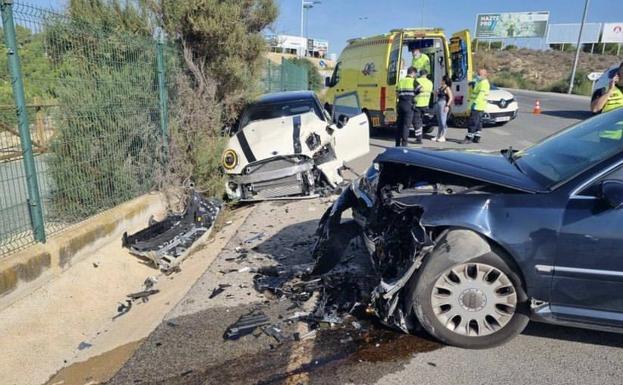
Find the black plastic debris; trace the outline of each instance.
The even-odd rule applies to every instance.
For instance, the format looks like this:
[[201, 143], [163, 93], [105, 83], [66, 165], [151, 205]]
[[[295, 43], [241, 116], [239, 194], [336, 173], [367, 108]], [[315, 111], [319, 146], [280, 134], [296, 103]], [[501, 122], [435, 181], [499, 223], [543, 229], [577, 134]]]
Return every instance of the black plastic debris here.
[[226, 331], [224, 335], [224, 339], [231, 340], [236, 340], [246, 335], [253, 333], [255, 329], [270, 323], [269, 317], [262, 312], [257, 310], [254, 310], [248, 314], [241, 316], [238, 321], [231, 325]]
[[126, 300], [125, 303], [120, 303], [118, 307], [117, 308], [117, 315], [115, 315], [112, 319], [114, 320], [126, 314], [131, 310], [132, 306], [132, 301], [130, 300]]
[[162, 221], [153, 223], [148, 227], [132, 235], [124, 233], [122, 243], [123, 247], [130, 249], [131, 253], [151, 260], [163, 270], [167, 271], [175, 267], [185, 255], [185, 251], [189, 249], [193, 243], [211, 229], [221, 209], [222, 203], [214, 199], [206, 199], [194, 190], [190, 189], [184, 212], [171, 214]]
[[278, 343], [280, 343], [287, 339], [287, 338], [283, 333], [280, 327], [276, 325], [270, 325], [262, 327], [262, 331], [267, 335], [274, 338]]
[[93, 345], [87, 342], [83, 341], [78, 345], [78, 350], [82, 350], [87, 349], [93, 346]]
[[128, 294], [127, 297], [134, 301], [140, 299], [144, 302], [148, 302], [150, 296], [159, 293], [159, 289], [149, 289], [151, 290], [146, 290], [139, 292]]
[[224, 292], [226, 288], [232, 286], [229, 284], [219, 284], [219, 286], [213, 289], [212, 293], [210, 294], [209, 299], [211, 299], [215, 297]]

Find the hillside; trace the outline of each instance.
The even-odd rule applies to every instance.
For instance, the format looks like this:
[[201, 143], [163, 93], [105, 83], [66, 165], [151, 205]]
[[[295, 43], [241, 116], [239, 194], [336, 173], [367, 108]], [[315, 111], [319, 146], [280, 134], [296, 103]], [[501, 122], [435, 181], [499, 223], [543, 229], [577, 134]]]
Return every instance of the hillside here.
[[[474, 56], [475, 68], [483, 67], [490, 71], [492, 80], [495, 84], [505, 87], [558, 92], [566, 92], [573, 62], [574, 52], [546, 51], [527, 49], [518, 49], [516, 50], [488, 51], [475, 52]], [[612, 65], [621, 62], [623, 58], [611, 55], [590, 54], [582, 52], [580, 58], [574, 93], [589, 95], [592, 83], [585, 76], [591, 72], [600, 72]]]

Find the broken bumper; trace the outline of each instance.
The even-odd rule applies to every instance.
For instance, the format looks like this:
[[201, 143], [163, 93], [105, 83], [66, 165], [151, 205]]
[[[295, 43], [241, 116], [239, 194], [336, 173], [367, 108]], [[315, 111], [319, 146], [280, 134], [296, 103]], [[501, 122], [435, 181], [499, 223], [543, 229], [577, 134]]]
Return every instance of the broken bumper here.
[[310, 159], [295, 157], [287, 158], [283, 157], [252, 163], [245, 167], [244, 174], [229, 174], [229, 180], [225, 185], [227, 194], [230, 199], [244, 201], [252, 201], [278, 199], [287, 199], [292, 196], [309, 195], [313, 196], [313, 189], [315, 182], [314, 173], [314, 162]]

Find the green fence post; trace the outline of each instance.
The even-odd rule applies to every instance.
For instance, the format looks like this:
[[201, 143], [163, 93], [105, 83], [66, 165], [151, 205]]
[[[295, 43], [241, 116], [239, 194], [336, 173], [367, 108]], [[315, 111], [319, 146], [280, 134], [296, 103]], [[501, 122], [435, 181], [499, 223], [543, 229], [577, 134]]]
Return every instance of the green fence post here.
[[285, 81], [286, 73], [285, 62], [286, 64], [285, 58], [282, 57], [280, 69], [280, 91], [286, 91], [285, 87], [286, 87]]
[[168, 95], [166, 87], [164, 53], [164, 36], [162, 32], [159, 33], [157, 44], [157, 66], [158, 78], [159, 98], [160, 120], [165, 157], [168, 157]]
[[[268, 93], [272, 92], [272, 63], [270, 59], [269, 59], [267, 63], [268, 64], [267, 77], [268, 80], [266, 84], [265, 83], [265, 87], [264, 92], [268, 92]], [[268, 89], [266, 89], [266, 85], [268, 86]]]
[[29, 211], [35, 240], [44, 243], [46, 239], [41, 202], [29, 128], [29, 122], [27, 114], [25, 96], [19, 57], [14, 20], [13, 17], [12, 0], [0, 0], [0, 11], [2, 15], [2, 22], [4, 33], [4, 38], [7, 49], [8, 63], [16, 109], [20, 140], [23, 156], [28, 194]]

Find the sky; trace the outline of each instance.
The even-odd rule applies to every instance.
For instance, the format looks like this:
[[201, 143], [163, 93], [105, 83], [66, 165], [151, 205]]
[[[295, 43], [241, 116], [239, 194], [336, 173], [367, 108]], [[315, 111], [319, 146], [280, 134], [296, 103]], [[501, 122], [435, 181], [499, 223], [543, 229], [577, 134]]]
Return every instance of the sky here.
[[[442, 27], [448, 34], [465, 29], [475, 30], [476, 13], [534, 11], [550, 11], [550, 23], [577, 23], [581, 21], [585, 0], [403, 0], [322, 0], [322, 4], [317, 4], [310, 10], [308, 15], [309, 37], [328, 40], [330, 53], [339, 53], [349, 38], [375, 35], [388, 32], [393, 28], [422, 27], [422, 15], [425, 27]], [[271, 28], [275, 33], [300, 35], [301, 0], [277, 0], [280, 10], [280, 16]], [[591, 0], [589, 7], [587, 22], [623, 22], [623, 10], [620, 0]], [[538, 48], [542, 45], [540, 39], [517, 39], [513, 44]]]
[[[321, 4], [315, 5], [308, 13], [309, 37], [328, 40], [330, 45], [330, 52], [339, 54], [349, 38], [382, 34], [396, 28], [421, 27], [423, 19], [424, 26], [444, 28], [448, 34], [468, 28], [473, 32], [477, 13], [533, 11], [550, 11], [550, 23], [579, 23], [581, 19], [585, 0], [322, 0]], [[299, 35], [301, 19], [301, 0], [276, 0], [281, 13], [271, 29], [273, 33]], [[620, 0], [591, 0], [588, 15], [588, 22], [623, 22], [623, 14]], [[54, 9], [62, 8], [67, 0], [19, 0], [22, 2]], [[536, 48], [540, 48], [542, 43], [539, 39], [518, 39], [507, 43]]]

